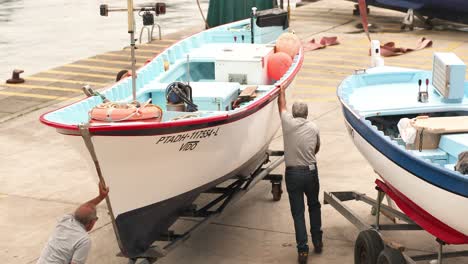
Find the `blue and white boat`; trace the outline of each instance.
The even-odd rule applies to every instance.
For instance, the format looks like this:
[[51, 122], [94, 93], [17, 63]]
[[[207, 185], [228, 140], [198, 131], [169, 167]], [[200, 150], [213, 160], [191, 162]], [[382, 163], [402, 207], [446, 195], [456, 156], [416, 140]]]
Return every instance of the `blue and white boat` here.
[[[189, 207], [199, 194], [232, 177], [248, 177], [264, 163], [267, 149], [280, 125], [277, 101], [279, 85], [290, 86], [302, 65], [304, 56], [302, 50], [297, 53], [290, 67], [279, 80], [272, 80], [267, 73], [268, 56], [274, 52], [274, 41], [288, 29], [287, 20], [282, 19], [285, 24], [268, 25], [268, 20], [259, 24], [247, 19], [201, 32], [175, 43], [137, 71], [136, 96], [139, 102], [150, 101], [162, 108], [162, 120], [121, 122], [90, 122], [89, 111], [104, 101], [101, 96], [93, 96], [45, 114], [40, 118], [41, 122], [56, 129], [93, 164], [80, 131], [80, 124], [86, 124], [103, 177], [110, 188], [109, 199], [115, 221], [115, 230], [123, 253], [129, 257], [137, 257], [146, 251], [155, 240], [161, 240], [181, 212]], [[173, 111], [176, 105], [169, 106], [166, 89], [171, 83], [188, 81], [192, 89], [191, 96], [198, 109], [194, 112]], [[128, 77], [102, 91], [102, 95], [114, 102], [132, 102], [132, 78]], [[241, 91], [252, 86], [256, 86], [256, 96], [249, 101], [236, 101]]]
[[[442, 1], [426, 0], [366, 0], [366, 5], [385, 8], [403, 12], [407, 12], [409, 9], [414, 10], [416, 14], [430, 18], [430, 19], [437, 18], [449, 21], [468, 24], [468, 2], [463, 0], [444, 0]], [[357, 0], [350, 0], [355, 2]]]
[[448, 244], [468, 244], [468, 222], [465, 215], [468, 210], [468, 175], [462, 174], [454, 169], [460, 153], [468, 150], [468, 82], [464, 82], [466, 71], [466, 65], [452, 53], [434, 53], [433, 72], [404, 68], [380, 66], [357, 72], [343, 80], [338, 89], [337, 94], [341, 103], [347, 129], [355, 145], [380, 177], [376, 182], [396, 203], [405, 214], [430, 233]]

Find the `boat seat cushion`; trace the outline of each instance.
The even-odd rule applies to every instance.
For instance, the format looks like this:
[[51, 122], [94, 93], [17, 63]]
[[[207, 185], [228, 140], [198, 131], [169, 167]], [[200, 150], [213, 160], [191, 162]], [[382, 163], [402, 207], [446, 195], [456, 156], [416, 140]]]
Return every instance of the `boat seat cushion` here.
[[468, 150], [468, 133], [463, 133], [465, 134], [454, 134], [442, 135], [440, 139], [439, 146], [439, 148], [448, 153], [452, 156], [458, 159], [458, 155], [462, 152]]

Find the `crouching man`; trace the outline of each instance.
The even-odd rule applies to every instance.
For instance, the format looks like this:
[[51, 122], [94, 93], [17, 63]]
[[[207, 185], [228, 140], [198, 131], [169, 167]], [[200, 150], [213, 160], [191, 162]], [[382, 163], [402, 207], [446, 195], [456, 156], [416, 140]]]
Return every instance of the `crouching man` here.
[[82, 264], [86, 263], [86, 260], [91, 247], [91, 241], [88, 232], [91, 231], [98, 219], [96, 210], [96, 206], [107, 197], [109, 190], [100, 181], [99, 186], [99, 195], [95, 198], [81, 205], [75, 210], [74, 214], [68, 214], [62, 217], [58, 222], [55, 228], [42, 252], [37, 264]]
[[291, 211], [294, 222], [295, 229], [299, 263], [307, 263], [308, 254], [309, 250], [307, 233], [304, 214], [305, 209], [304, 202], [304, 193], [306, 195], [309, 214], [312, 240], [315, 253], [321, 253], [323, 245], [322, 241], [321, 218], [321, 206], [318, 198], [319, 192], [319, 182], [316, 158], [315, 155], [319, 152], [320, 144], [319, 130], [315, 123], [307, 120], [308, 112], [307, 104], [295, 102], [292, 107], [292, 114], [287, 112], [285, 94], [285, 87], [280, 87], [280, 92], [278, 100], [278, 105], [282, 123], [285, 163], [286, 167], [285, 176]]

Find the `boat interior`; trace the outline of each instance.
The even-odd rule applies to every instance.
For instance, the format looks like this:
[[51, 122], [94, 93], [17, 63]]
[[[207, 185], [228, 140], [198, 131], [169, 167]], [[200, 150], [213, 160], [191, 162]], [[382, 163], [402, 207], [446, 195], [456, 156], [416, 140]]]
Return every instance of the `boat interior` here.
[[[274, 42], [285, 30], [281, 27], [274, 27], [256, 28], [255, 44], [250, 44], [250, 23], [245, 20], [236, 23], [201, 32], [179, 42], [167, 49], [143, 67], [137, 71], [137, 100], [142, 103], [150, 101], [162, 109], [163, 113], [161, 122], [169, 122], [184, 118], [194, 118], [228, 114], [234, 111], [239, 111], [261, 98], [273, 89], [276, 83], [291, 75], [299, 60], [298, 55], [294, 58], [291, 66], [280, 80], [274, 80], [268, 77], [267, 70], [267, 57], [274, 52]], [[86, 99], [45, 115], [44, 118], [53, 122], [68, 125], [75, 125], [88, 122], [90, 109], [103, 102], [101, 96], [91, 96]], [[189, 113], [178, 111], [173, 111], [167, 107], [166, 88], [173, 82], [180, 82], [191, 85], [193, 101], [198, 107], [198, 111]], [[126, 77], [101, 93], [112, 102], [132, 102], [132, 92], [131, 77]], [[245, 89], [253, 86], [255, 93], [249, 100], [243, 100], [233, 108], [234, 103]], [[119, 123], [110, 123], [106, 125], [119, 125]]]
[[[419, 86], [419, 80], [432, 80], [431, 72], [425, 71], [412, 71], [399, 68], [390, 68], [384, 73], [359, 74], [351, 76], [344, 80], [338, 92], [344, 103], [354, 112], [365, 118], [364, 122], [389, 141], [412, 154], [432, 163], [442, 166], [449, 170], [453, 170], [461, 152], [468, 150], [468, 81], [462, 87], [462, 95], [460, 100], [448, 102], [440, 92], [431, 84]], [[414, 144], [408, 144], [403, 140], [397, 124], [404, 118], [412, 120], [422, 116], [427, 117], [425, 124], [416, 129], [416, 138]], [[425, 103], [418, 100], [418, 91], [428, 89], [428, 99]], [[426, 138], [423, 138], [423, 130]], [[426, 142], [429, 138], [431, 142]]]
[[[454, 170], [455, 165], [458, 160], [458, 155], [462, 152], [468, 150], [468, 111], [463, 112], [441, 112], [414, 114], [408, 115], [380, 116], [367, 117], [366, 120], [371, 127], [376, 130], [387, 139], [414, 155], [426, 160], [432, 163], [440, 165], [450, 170]], [[420, 148], [405, 143], [402, 139], [397, 126], [398, 122], [403, 118], [415, 118], [422, 115], [427, 116], [431, 119], [450, 118], [454, 117], [461, 122], [454, 125], [459, 126], [457, 132], [453, 132], [449, 130], [442, 130], [436, 133], [435, 147], [425, 147], [424, 145]], [[422, 138], [418, 137], [415, 139], [418, 140]]]

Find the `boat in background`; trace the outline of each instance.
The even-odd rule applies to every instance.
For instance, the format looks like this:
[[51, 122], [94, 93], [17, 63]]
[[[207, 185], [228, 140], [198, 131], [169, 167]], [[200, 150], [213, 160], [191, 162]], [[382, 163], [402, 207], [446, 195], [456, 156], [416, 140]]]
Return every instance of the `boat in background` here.
[[[441, 1], [425, 0], [401, 0], [397, 1], [391, 0], [364, 0], [368, 6], [374, 6], [406, 13], [408, 14], [403, 23], [407, 25], [412, 29], [414, 16], [415, 15], [423, 21], [430, 25], [431, 25], [431, 20], [435, 18], [458, 23], [468, 24], [468, 2], [463, 0], [445, 0]], [[356, 7], [352, 14], [358, 15], [360, 10]], [[350, 1], [357, 2], [361, 0], [347, 0]]]
[[460, 154], [468, 150], [468, 82], [465, 81], [466, 66], [454, 53], [434, 53], [433, 71], [426, 71], [396, 67], [378, 66], [357, 72], [343, 80], [339, 86], [337, 92], [342, 108], [347, 129], [355, 145], [370, 164], [381, 179], [376, 181], [377, 185], [396, 202], [399, 208], [418, 225], [447, 244], [468, 244], [468, 223], [465, 218], [468, 210], [468, 175], [461, 173], [455, 169]]
[[[138, 102], [151, 102], [162, 109], [162, 116], [154, 119], [113, 122], [104, 122], [90, 119], [89, 113], [106, 99], [117, 103], [132, 103], [132, 78], [127, 77], [96, 95], [40, 116], [41, 123], [54, 128], [90, 162], [95, 164], [109, 188], [108, 206], [115, 221], [114, 228], [122, 253], [129, 258], [138, 257], [145, 253], [155, 240], [164, 240], [170, 232], [169, 228], [184, 211], [192, 206], [193, 201], [202, 193], [229, 179], [251, 177], [266, 160], [268, 147], [280, 125], [277, 101], [280, 85], [289, 87], [302, 66], [304, 55], [300, 48], [291, 60], [291, 65], [277, 81], [268, 76], [269, 58], [273, 53], [276, 39], [288, 29], [288, 22], [284, 11], [274, 11], [257, 12], [254, 18], [240, 21], [210, 29], [191, 36], [174, 44], [137, 71], [135, 95]], [[171, 91], [178, 93], [190, 86], [190, 93], [185, 95], [189, 101], [177, 102]], [[247, 90], [254, 94], [248, 98], [239, 96]]]

